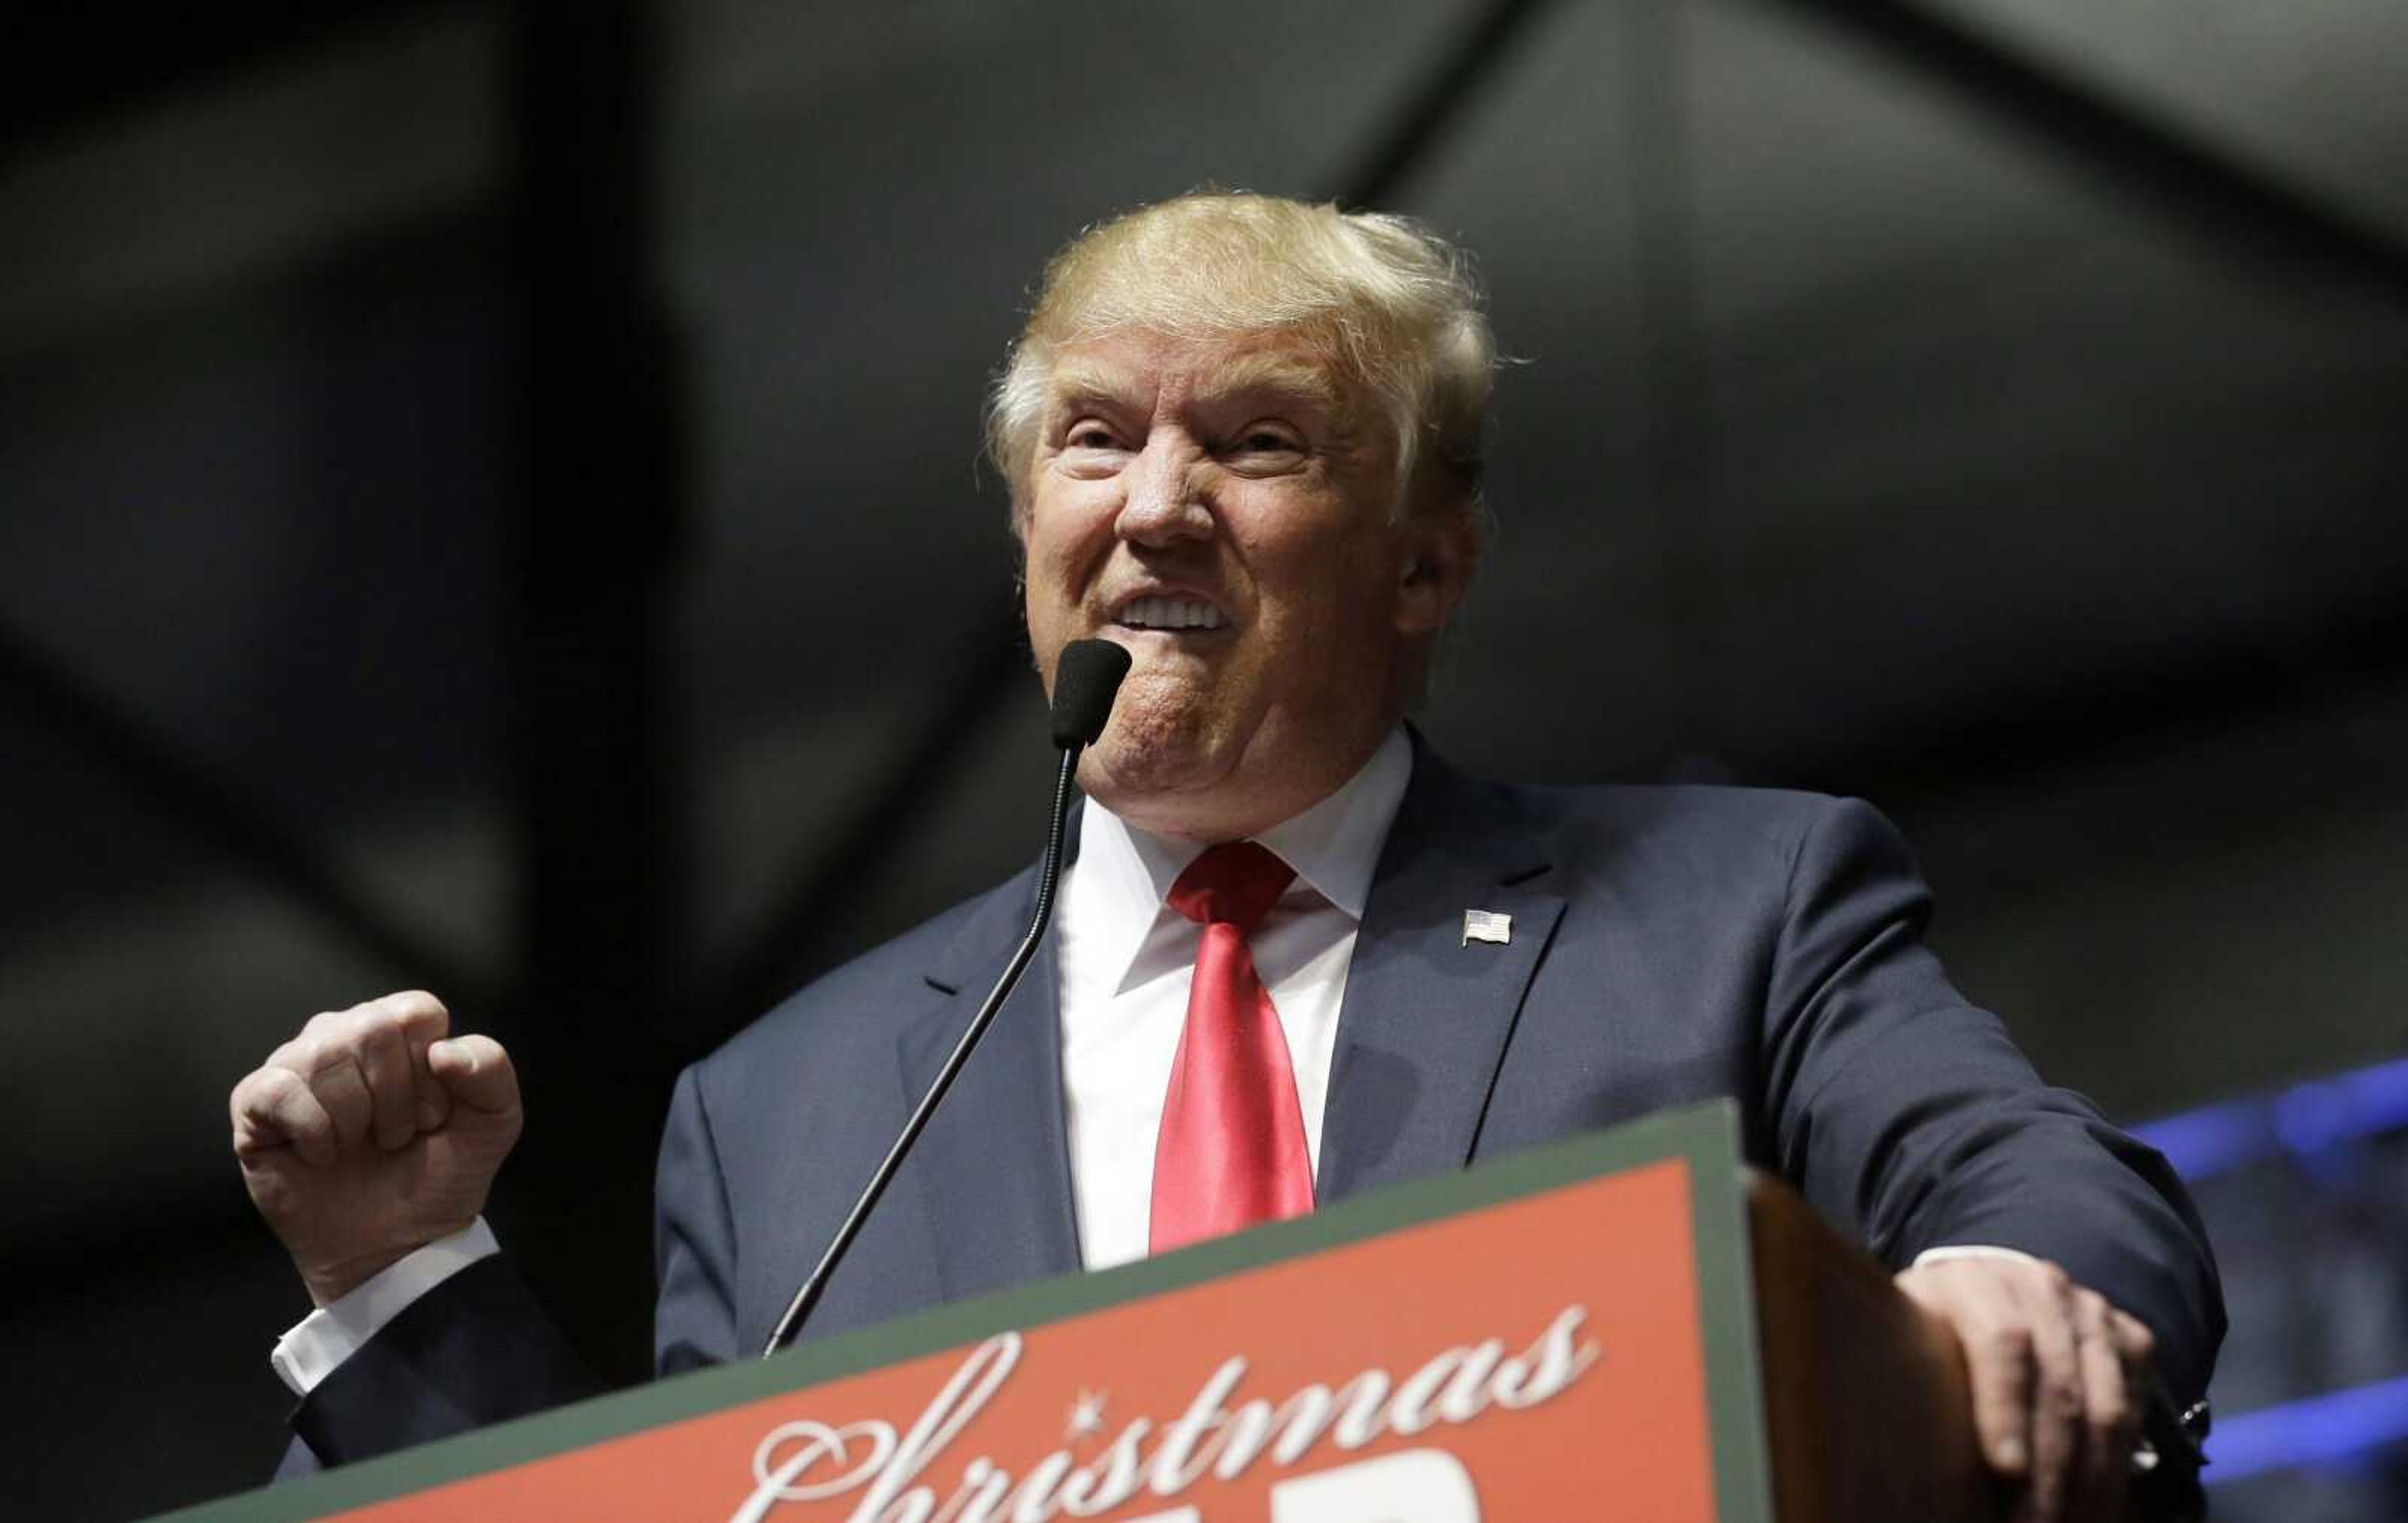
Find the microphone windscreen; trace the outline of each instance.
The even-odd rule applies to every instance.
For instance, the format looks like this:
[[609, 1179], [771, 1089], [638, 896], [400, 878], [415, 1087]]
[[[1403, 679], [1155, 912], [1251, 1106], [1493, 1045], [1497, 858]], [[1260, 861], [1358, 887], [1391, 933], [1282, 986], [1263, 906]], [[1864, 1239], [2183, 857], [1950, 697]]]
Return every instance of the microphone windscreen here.
[[1105, 729], [1116, 692], [1131, 665], [1129, 651], [1113, 641], [1092, 639], [1074, 641], [1063, 647], [1057, 661], [1052, 697], [1052, 728], [1054, 743], [1059, 748], [1093, 744]]

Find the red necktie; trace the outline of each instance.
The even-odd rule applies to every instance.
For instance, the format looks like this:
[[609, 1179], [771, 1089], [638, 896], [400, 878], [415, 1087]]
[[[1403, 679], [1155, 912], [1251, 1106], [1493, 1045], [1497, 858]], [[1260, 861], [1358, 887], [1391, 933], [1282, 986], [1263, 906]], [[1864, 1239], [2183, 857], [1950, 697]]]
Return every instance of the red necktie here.
[[1203, 925], [1188, 1008], [1158, 1134], [1152, 1199], [1151, 1251], [1158, 1253], [1267, 1221], [1299, 1215], [1313, 1206], [1312, 1172], [1291, 1058], [1277, 1012], [1254, 968], [1246, 939], [1294, 878], [1293, 869], [1258, 843], [1243, 841], [1211, 847], [1183, 870], [1168, 896], [1170, 906]]

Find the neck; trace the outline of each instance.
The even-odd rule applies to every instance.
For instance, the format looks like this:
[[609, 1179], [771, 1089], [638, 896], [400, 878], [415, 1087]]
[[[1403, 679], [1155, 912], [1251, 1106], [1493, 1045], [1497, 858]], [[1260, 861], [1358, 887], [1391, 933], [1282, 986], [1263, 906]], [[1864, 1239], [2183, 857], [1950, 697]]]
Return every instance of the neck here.
[[1108, 778], [1096, 778], [1086, 789], [1096, 801], [1132, 826], [1158, 836], [1206, 845], [1254, 838], [1302, 813], [1337, 793], [1363, 769], [1395, 727], [1392, 724], [1346, 752], [1332, 754], [1318, 765], [1241, 766], [1228, 778], [1206, 787], [1143, 792], [1115, 788]]

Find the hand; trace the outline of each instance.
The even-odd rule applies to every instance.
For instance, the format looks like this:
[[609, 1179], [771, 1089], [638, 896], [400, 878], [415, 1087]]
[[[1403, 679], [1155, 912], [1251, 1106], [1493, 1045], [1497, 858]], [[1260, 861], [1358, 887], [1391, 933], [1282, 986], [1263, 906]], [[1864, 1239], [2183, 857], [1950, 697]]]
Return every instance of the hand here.
[[1895, 1277], [1899, 1288], [1955, 1331], [1967, 1356], [1977, 1434], [1985, 1460], [2000, 1474], [2023, 1481], [2014, 1518], [2052, 1523], [2114, 1523], [2120, 1517], [2145, 1395], [2154, 1338], [2144, 1325], [2075, 1283], [2055, 1263], [2009, 1257], [1966, 1257], [1913, 1267]]
[[521, 1133], [523, 1117], [515, 1071], [502, 1046], [484, 1035], [447, 1039], [450, 1016], [431, 994], [408, 991], [318, 1016], [235, 1086], [230, 1099], [234, 1147], [253, 1202], [289, 1252], [316, 1305], [324, 1306], [415, 1249], [470, 1225], [483, 1208], [494, 1174]]

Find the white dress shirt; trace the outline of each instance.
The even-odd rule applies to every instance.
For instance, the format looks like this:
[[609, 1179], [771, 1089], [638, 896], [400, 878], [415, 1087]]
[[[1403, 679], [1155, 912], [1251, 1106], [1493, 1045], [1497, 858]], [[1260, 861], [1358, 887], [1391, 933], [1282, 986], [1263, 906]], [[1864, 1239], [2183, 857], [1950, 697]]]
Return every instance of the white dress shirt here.
[[[1149, 1253], [1153, 1163], [1163, 1108], [1184, 1018], [1200, 927], [1165, 902], [1178, 875], [1203, 847], [1138, 831], [1090, 799], [1083, 804], [1079, 858], [1067, 869], [1057, 913], [1061, 1056], [1075, 1209], [1084, 1266], [1092, 1271], [1140, 1258]], [[1412, 747], [1398, 729], [1347, 784], [1312, 808], [1254, 839], [1296, 869], [1297, 877], [1248, 941], [1256, 968], [1280, 1016], [1293, 1063], [1309, 1156], [1318, 1173], [1326, 1100], [1348, 970], [1379, 856], [1412, 775]], [[290, 1329], [275, 1347], [271, 1363], [295, 1395], [306, 1393], [401, 1310], [458, 1271], [498, 1249], [481, 1218], [471, 1228], [415, 1252]], [[1959, 1246], [1929, 1250], [1916, 1261], [1976, 1255], [2024, 1257], [2009, 1249]]]
[[[1165, 902], [1176, 877], [1204, 848], [1135, 830], [1090, 798], [1083, 808], [1079, 855], [1066, 876], [1057, 931], [1062, 1063], [1073, 1191], [1084, 1265], [1094, 1270], [1143, 1257], [1149, 1252], [1151, 1193], [1157, 1134], [1185, 1015], [1201, 927]], [[1248, 939], [1253, 960], [1280, 1018], [1292, 1061], [1310, 1159], [1318, 1171], [1324, 1110], [1347, 973], [1379, 855], [1411, 777], [1412, 748], [1401, 730], [1393, 733], [1350, 783], [1314, 807], [1254, 839], [1297, 870], [1295, 880]]]

